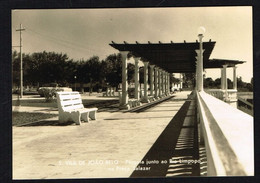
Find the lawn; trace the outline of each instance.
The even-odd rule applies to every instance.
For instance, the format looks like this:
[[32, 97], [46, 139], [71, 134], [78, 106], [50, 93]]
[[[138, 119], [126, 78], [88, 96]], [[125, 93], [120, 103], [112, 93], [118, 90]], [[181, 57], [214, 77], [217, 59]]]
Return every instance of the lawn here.
[[35, 122], [41, 120], [50, 118], [58, 116], [57, 114], [36, 113], [22, 112], [13, 112], [12, 115], [12, 125], [15, 126], [24, 124], [29, 123]]

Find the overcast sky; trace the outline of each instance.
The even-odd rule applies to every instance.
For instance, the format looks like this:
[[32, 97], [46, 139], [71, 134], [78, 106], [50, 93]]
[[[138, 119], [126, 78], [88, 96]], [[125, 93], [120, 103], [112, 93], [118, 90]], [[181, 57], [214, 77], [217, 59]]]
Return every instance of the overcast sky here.
[[[207, 41], [210, 39], [217, 42], [210, 58], [241, 60], [246, 61], [246, 63], [238, 66], [237, 75], [242, 77], [243, 81], [250, 82], [253, 75], [252, 27], [252, 7], [206, 7], [202, 8], [149, 8], [105, 9], [81, 9], [47, 10], [12, 10], [12, 45], [19, 46], [19, 32], [15, 31], [21, 23], [26, 30], [23, 33], [23, 51], [26, 53], [41, 52], [45, 50], [65, 53], [74, 60], [87, 59], [92, 56], [96, 55], [103, 59], [110, 54], [119, 52], [108, 45], [112, 40], [117, 43], [121, 43], [125, 41], [132, 44], [136, 41], [143, 43], [151, 42], [158, 43], [159, 40], [164, 43], [175, 42], [195, 42], [198, 34], [198, 27], [203, 26], [206, 30], [203, 41]], [[220, 69], [208, 69], [206, 72], [206, 77], [211, 77], [214, 79], [220, 77]], [[228, 76], [232, 81], [232, 69], [228, 69]], [[18, 49], [14, 46], [13, 50]]]

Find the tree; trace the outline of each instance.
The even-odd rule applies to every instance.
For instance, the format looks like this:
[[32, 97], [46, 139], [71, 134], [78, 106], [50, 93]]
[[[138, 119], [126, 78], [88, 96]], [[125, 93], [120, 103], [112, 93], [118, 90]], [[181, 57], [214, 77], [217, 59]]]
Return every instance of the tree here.
[[238, 79], [237, 77], [237, 88], [239, 89], [247, 87], [246, 86], [246, 82], [245, 84], [242, 80], [242, 78], [241, 75]]
[[94, 91], [93, 90], [93, 87], [99, 85], [100, 82], [102, 78], [101, 69], [102, 62], [100, 61], [98, 56], [94, 56], [85, 61], [84, 60], [77, 62], [77, 70], [76, 74], [77, 78], [77, 83], [78, 81], [81, 85], [81, 89], [83, 84], [84, 83], [90, 83], [90, 92]]
[[20, 56], [19, 56], [17, 51], [15, 50], [16, 51], [12, 52], [12, 73], [13, 85], [19, 86], [20, 80]]
[[221, 78], [217, 78], [216, 80], [215, 78], [214, 84], [214, 88], [216, 88], [220, 89], [221, 87]]
[[183, 73], [183, 87], [189, 88], [193, 88], [195, 85], [195, 73]]
[[127, 70], [128, 78], [127, 76], [128, 82], [128, 83], [133, 82], [134, 82], [135, 67], [135, 65], [131, 63], [128, 63], [127, 66]]
[[75, 72], [75, 65], [72, 60], [69, 60], [68, 56], [65, 54], [52, 52], [48, 52], [44, 51], [45, 52], [33, 53], [32, 55], [28, 56], [28, 59], [24, 58], [24, 62], [26, 63], [25, 70], [25, 77], [27, 82], [29, 82], [34, 85], [38, 83], [41, 85], [47, 83], [53, 83], [53, 82], [57, 83], [61, 85], [65, 85], [70, 81], [73, 76]]
[[203, 85], [204, 83], [204, 88], [213, 88], [214, 86], [214, 80], [211, 78], [206, 78], [205, 77], [204, 81]]
[[233, 89], [233, 83], [228, 77], [227, 80], [227, 86], [228, 88], [226, 89]]
[[122, 57], [120, 53], [118, 54], [112, 54], [107, 57], [101, 65], [102, 65], [102, 74], [104, 78], [105, 83], [110, 86], [114, 87], [118, 87], [119, 83], [121, 83], [122, 79], [122, 63], [121, 59]]

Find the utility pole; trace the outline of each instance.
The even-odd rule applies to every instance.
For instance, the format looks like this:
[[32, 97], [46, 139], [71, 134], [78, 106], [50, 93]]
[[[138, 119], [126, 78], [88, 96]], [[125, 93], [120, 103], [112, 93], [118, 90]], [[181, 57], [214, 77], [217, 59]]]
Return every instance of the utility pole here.
[[22, 31], [26, 30], [23, 28], [22, 29], [22, 24], [20, 24], [20, 29], [15, 30], [18, 31], [20, 31], [20, 98], [24, 97], [23, 96], [23, 65], [22, 50]]

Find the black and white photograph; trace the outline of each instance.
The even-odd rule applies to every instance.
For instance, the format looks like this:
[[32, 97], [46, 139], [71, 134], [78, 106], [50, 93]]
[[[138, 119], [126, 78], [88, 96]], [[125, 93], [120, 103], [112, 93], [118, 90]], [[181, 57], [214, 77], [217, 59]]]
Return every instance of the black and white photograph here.
[[254, 113], [253, 40], [253, 10], [251, 6], [218, 6], [214, 7], [163, 7], [115, 8], [47, 9], [11, 9], [12, 89], [12, 180], [43, 179], [158, 178], [193, 177], [211, 177], [254, 176]]

